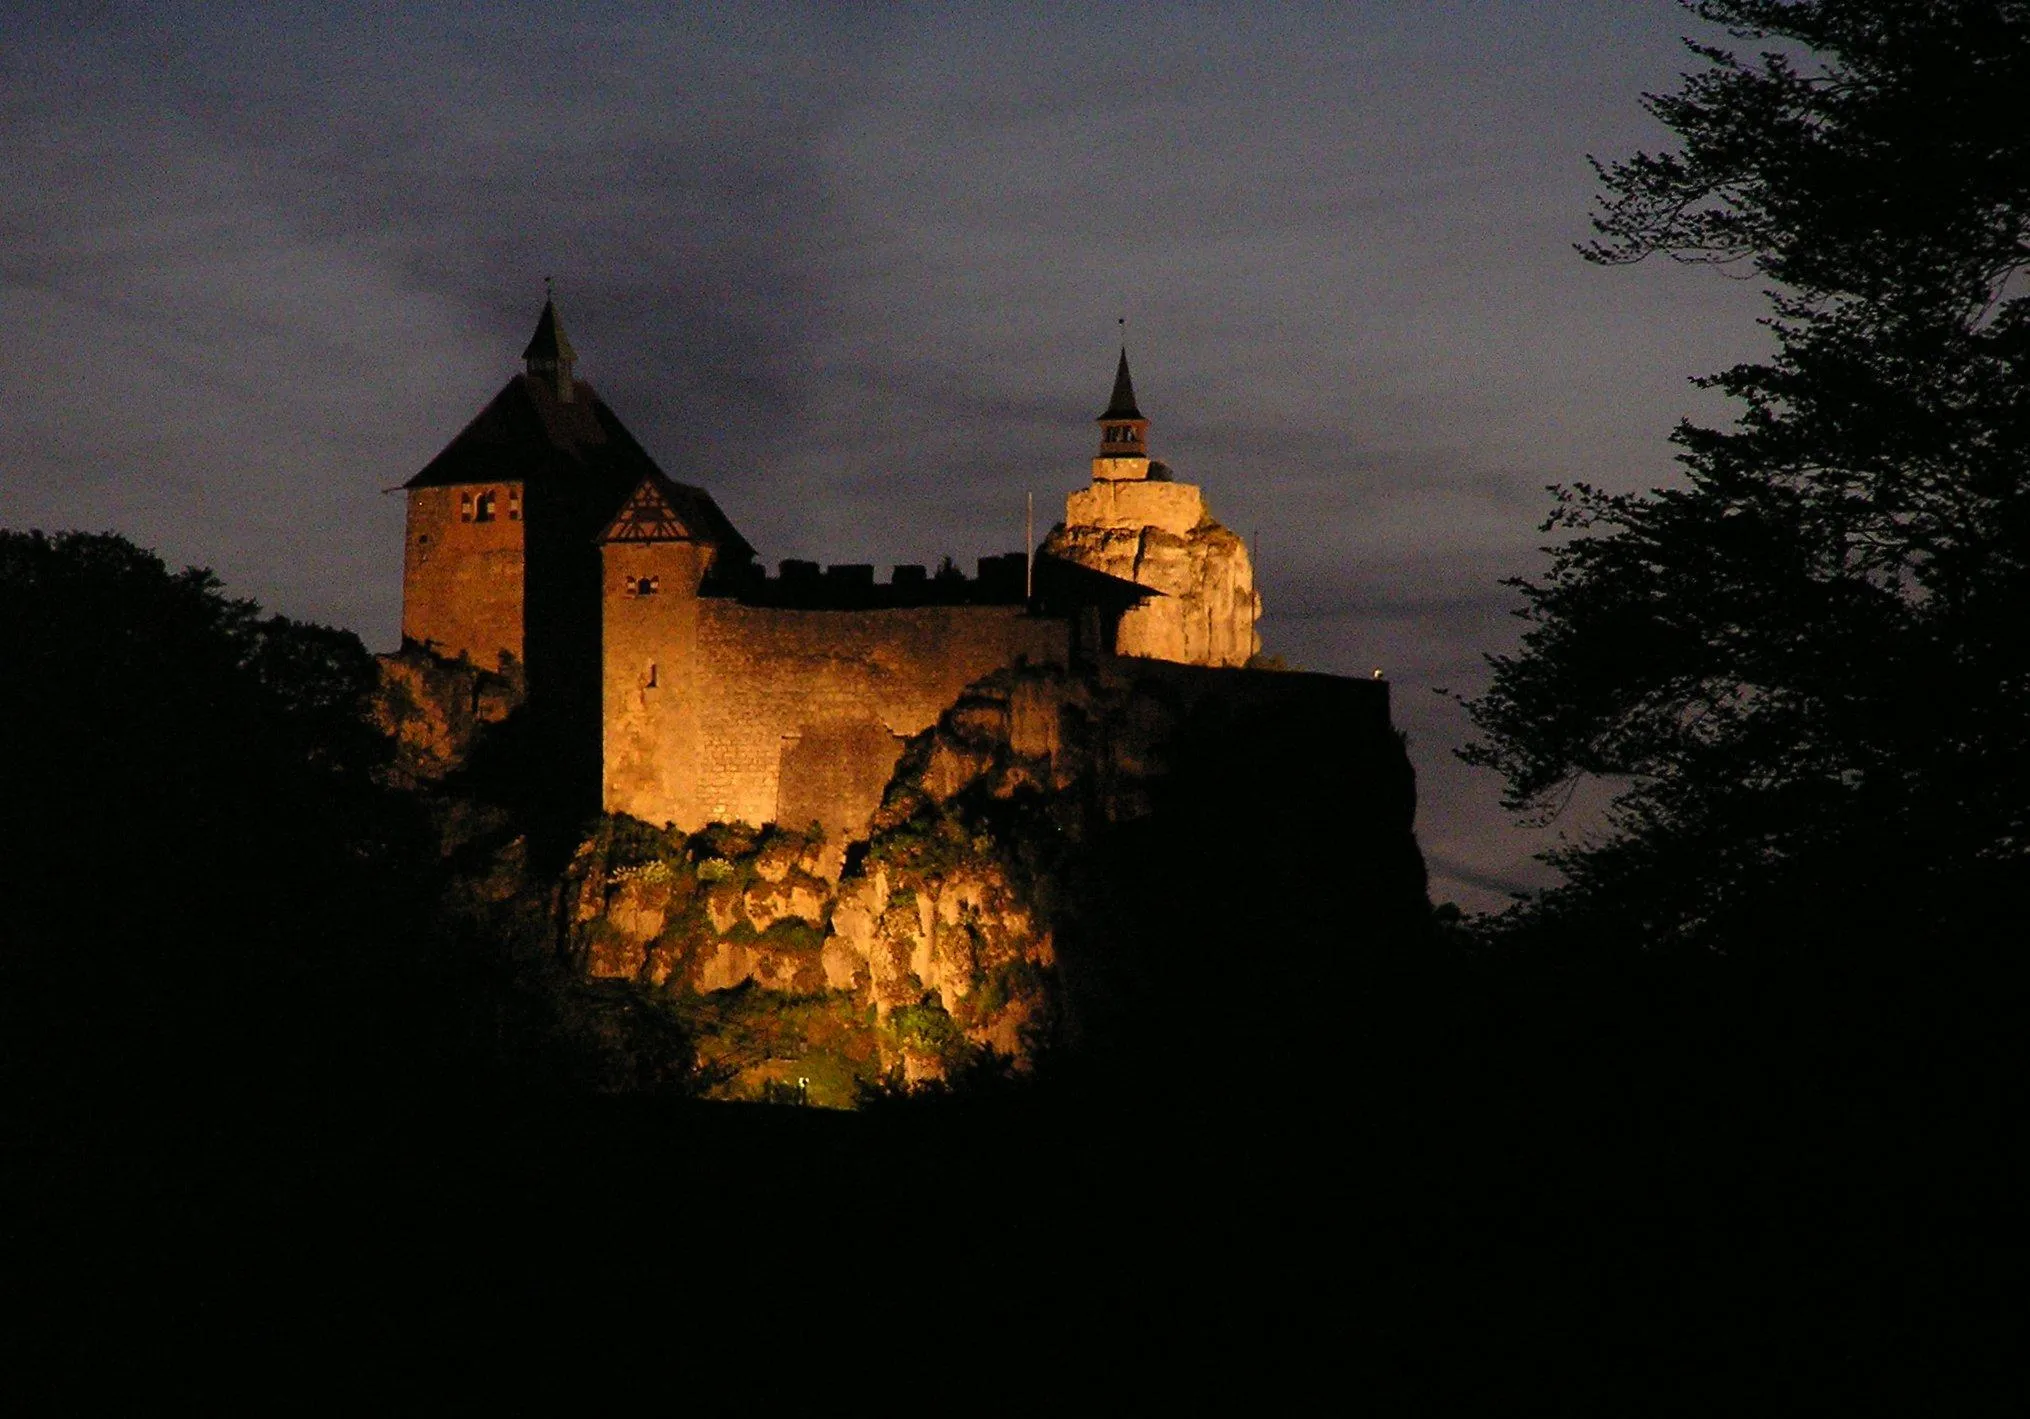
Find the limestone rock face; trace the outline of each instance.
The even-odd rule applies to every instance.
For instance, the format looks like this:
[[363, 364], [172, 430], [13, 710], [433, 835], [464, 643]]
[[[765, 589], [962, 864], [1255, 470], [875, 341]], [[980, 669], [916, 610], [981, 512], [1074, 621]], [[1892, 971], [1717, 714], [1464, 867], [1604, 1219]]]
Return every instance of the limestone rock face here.
[[1122, 615], [1115, 647], [1117, 654], [1206, 666], [1244, 666], [1260, 649], [1257, 621], [1261, 606], [1244, 540], [1211, 518], [1199, 487], [1175, 482], [1100, 480], [1068, 496], [1065, 522], [1051, 532], [1042, 553], [1160, 593]]
[[1087, 666], [1014, 666], [976, 681], [905, 747], [868, 832], [829, 881], [811, 870], [828, 849], [819, 835], [719, 824], [694, 834], [613, 817], [582, 847], [548, 909], [563, 928], [563, 951], [589, 977], [634, 988], [678, 1021], [698, 1060], [698, 1085], [723, 1096], [851, 1105], [862, 1087], [908, 1087], [990, 1066], [1023, 1073], [1049, 1048], [1141, 1036], [1150, 1057], [1169, 1057], [1178, 1027], [1211, 1032], [1237, 995], [1253, 1000], [1349, 953], [1414, 948], [1428, 920], [1422, 863], [1412, 832], [1415, 782], [1387, 715], [1387, 685], [1299, 674], [1213, 670], [1156, 659], [1109, 658]]
[[813, 925], [823, 923], [829, 892], [825, 883], [800, 872], [772, 882], [761, 876], [745, 890], [741, 903], [747, 919], [757, 933], [765, 933], [779, 921], [794, 920]]

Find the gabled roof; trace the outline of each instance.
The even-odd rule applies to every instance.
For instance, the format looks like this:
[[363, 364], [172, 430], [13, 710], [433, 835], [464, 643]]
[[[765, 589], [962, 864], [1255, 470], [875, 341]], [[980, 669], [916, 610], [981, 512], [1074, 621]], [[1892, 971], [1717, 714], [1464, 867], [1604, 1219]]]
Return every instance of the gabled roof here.
[[674, 482], [653, 469], [644, 476], [596, 540], [603, 542], [703, 541], [717, 546], [737, 560], [753, 556], [753, 551], [732, 527], [710, 496], [702, 489]]
[[654, 475], [647, 475], [596, 539], [600, 542], [632, 541], [639, 542], [693, 541], [693, 535], [674, 505], [674, 501], [661, 487]]
[[704, 490], [670, 481], [586, 381], [574, 380], [569, 402], [558, 399], [554, 385], [544, 378], [523, 374], [513, 376], [488, 405], [427, 465], [403, 485], [406, 489], [506, 481], [560, 485], [605, 504], [600, 510], [619, 507], [646, 479], [655, 479], [693, 538], [714, 544], [736, 559], [753, 556], [753, 550]]
[[1145, 419], [1137, 407], [1125, 349], [1120, 356], [1110, 402], [1105, 412], [1098, 416], [1098, 421], [1125, 419], [1138, 421]]

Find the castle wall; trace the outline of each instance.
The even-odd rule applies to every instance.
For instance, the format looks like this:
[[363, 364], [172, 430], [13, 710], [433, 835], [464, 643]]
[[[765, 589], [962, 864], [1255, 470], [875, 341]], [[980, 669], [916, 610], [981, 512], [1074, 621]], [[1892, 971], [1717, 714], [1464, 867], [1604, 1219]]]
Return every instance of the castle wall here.
[[[682, 544], [611, 544], [606, 548], [605, 808], [692, 831], [712, 821], [822, 823], [834, 848], [863, 834], [907, 737], [928, 728], [968, 683], [997, 668], [1017, 662], [1064, 663], [1068, 653], [1068, 625], [1030, 616], [1022, 606], [938, 606], [860, 610], [786, 610], [682, 593], [703, 570], [679, 556]], [[653, 596], [628, 595], [628, 578], [659, 577]]]
[[[520, 664], [526, 658], [523, 631], [526, 575], [524, 521], [510, 515], [510, 493], [519, 494], [519, 483], [412, 488], [408, 496], [403, 595], [403, 637], [452, 660], [465, 655], [480, 669], [500, 670], [503, 655]], [[486, 522], [461, 518], [461, 494], [475, 495], [491, 489], [495, 494], [494, 517]]]

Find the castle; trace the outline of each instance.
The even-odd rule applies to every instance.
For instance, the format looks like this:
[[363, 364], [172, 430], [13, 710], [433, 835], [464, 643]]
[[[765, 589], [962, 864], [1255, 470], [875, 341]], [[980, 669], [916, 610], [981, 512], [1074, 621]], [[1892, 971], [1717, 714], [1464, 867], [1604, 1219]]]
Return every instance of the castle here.
[[584, 379], [553, 302], [546, 301], [519, 372], [448, 446], [408, 481], [402, 616], [403, 650], [497, 674], [503, 703], [524, 704], [555, 800], [577, 812], [599, 809], [694, 831], [712, 822], [820, 824], [833, 845], [862, 837], [907, 739], [931, 726], [967, 685], [1003, 667], [1128, 655], [1212, 667], [1242, 667], [1258, 650], [1259, 600], [1245, 543], [1211, 518], [1201, 491], [1150, 458], [1124, 349], [1087, 484], [1068, 495], [1065, 518], [1037, 550], [981, 558], [976, 576], [900, 565], [881, 583], [870, 566], [783, 562], [773, 577], [707, 491], [667, 477]]

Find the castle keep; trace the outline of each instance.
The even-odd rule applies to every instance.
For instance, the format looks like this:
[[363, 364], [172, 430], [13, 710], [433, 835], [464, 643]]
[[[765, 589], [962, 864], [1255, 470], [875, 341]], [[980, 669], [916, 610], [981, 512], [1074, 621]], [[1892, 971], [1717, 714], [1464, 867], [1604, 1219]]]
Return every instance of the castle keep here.
[[907, 739], [931, 727], [968, 685], [1002, 668], [1123, 655], [1212, 667], [1242, 667], [1258, 649], [1258, 600], [1244, 543], [1210, 517], [1202, 493], [1147, 456], [1147, 431], [1123, 352], [1088, 485], [1075, 491], [1032, 565], [1026, 552], [981, 558], [976, 578], [900, 565], [881, 583], [871, 567], [784, 562], [772, 577], [708, 492], [667, 477], [584, 380], [553, 303], [546, 302], [518, 373], [452, 442], [406, 484], [403, 648], [499, 675], [507, 700], [523, 703], [559, 800], [694, 831], [712, 822], [821, 824], [835, 852], [864, 833]]

